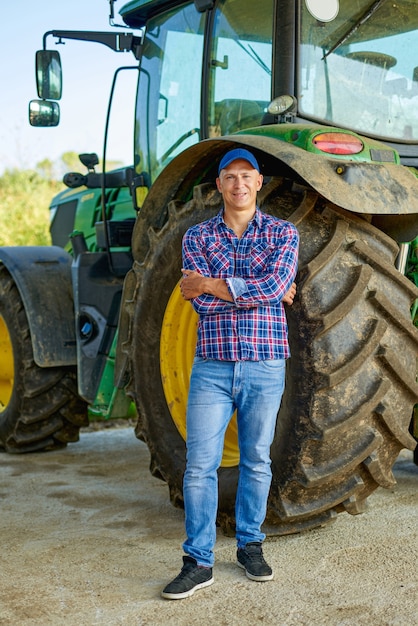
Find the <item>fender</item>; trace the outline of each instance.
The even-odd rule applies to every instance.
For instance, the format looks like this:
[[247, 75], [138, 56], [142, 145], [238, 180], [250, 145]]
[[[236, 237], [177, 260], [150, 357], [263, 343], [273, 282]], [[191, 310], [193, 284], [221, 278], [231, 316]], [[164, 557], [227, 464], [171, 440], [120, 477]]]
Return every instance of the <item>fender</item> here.
[[29, 246], [27, 247], [0, 247], [0, 262], [5, 266], [15, 282], [21, 297], [29, 325], [35, 362], [40, 367], [69, 366], [77, 363], [74, 310], [71, 275], [72, 256], [58, 246]]
[[[399, 164], [343, 160], [312, 153], [268, 135], [269, 127], [265, 126], [265, 134], [260, 134], [260, 128], [254, 129], [254, 134], [249, 130], [239, 134], [204, 140], [192, 146], [174, 158], [156, 179], [149, 192], [138, 216], [139, 220], [146, 219], [153, 228], [161, 228], [160, 219], [161, 206], [166, 206], [170, 200], [187, 201], [194, 185], [206, 181], [214, 181], [217, 175], [217, 163], [226, 150], [242, 145], [254, 150], [264, 175], [269, 175], [290, 173], [303, 181], [332, 203], [348, 211], [366, 216], [376, 221], [376, 226], [399, 242], [408, 242], [418, 235], [418, 178], [406, 167]], [[134, 229], [133, 244], [133, 255], [136, 260], [141, 260], [141, 248], [146, 249], [145, 243], [136, 239]]]

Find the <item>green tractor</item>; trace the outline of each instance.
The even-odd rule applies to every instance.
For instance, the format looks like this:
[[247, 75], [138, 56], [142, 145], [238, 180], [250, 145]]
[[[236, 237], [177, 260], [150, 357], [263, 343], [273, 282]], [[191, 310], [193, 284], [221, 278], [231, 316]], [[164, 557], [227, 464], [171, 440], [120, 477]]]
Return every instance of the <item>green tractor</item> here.
[[[258, 198], [262, 210], [294, 222], [301, 235], [297, 298], [287, 310], [292, 355], [287, 364], [287, 381], [272, 449], [273, 477], [265, 529], [268, 534], [286, 534], [312, 528], [335, 518], [337, 512], [360, 513], [373, 489], [394, 485], [392, 466], [402, 448], [416, 448], [418, 314], [418, 67], [414, 66], [418, 23], [418, 6], [414, 0], [328, 0], [194, 0], [130, 0], [119, 13], [132, 32], [49, 31], [37, 56], [38, 99], [30, 102], [30, 123], [40, 127], [59, 123], [61, 88], [60, 54], [45, 47], [48, 38], [94, 41], [133, 55], [138, 78], [132, 167], [105, 172], [106, 147], [103, 151], [103, 173], [96, 173], [97, 155], [80, 155], [87, 173], [66, 175], [67, 188], [51, 204], [52, 247], [0, 248], [0, 442], [5, 451], [15, 453], [58, 448], [78, 439], [79, 429], [91, 419], [137, 416], [136, 434], [150, 449], [152, 474], [167, 482], [172, 503], [182, 506], [182, 480], [185, 464], [185, 409], [196, 335], [196, 315], [180, 295], [181, 241], [186, 228], [217, 213], [221, 200], [214, 183], [220, 157], [229, 148], [245, 146], [254, 152], [266, 179]], [[219, 523], [226, 533], [234, 527], [234, 501], [239, 461], [235, 418], [226, 433], [223, 459], [219, 472]]]

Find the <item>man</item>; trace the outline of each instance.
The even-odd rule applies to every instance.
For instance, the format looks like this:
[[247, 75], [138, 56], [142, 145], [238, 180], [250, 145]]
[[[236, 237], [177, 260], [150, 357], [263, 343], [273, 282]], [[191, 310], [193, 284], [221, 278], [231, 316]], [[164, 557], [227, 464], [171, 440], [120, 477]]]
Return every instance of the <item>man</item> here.
[[237, 550], [237, 563], [251, 580], [266, 581], [273, 578], [273, 571], [263, 558], [262, 543], [265, 537], [260, 528], [265, 518], [271, 479], [270, 447], [273, 440], [277, 415], [284, 387], [285, 361], [289, 354], [286, 320], [283, 303], [292, 304], [296, 289], [293, 282], [296, 275], [299, 237], [296, 228], [291, 223], [262, 213], [255, 203], [264, 178], [252, 152], [239, 148], [226, 153], [220, 163], [216, 184], [223, 198], [223, 206], [218, 215], [189, 229], [183, 239], [183, 274], [181, 292], [199, 314], [198, 339], [191, 377], [186, 419], [187, 429], [187, 457], [183, 488], [184, 494], [186, 539], [182, 546], [185, 552], [182, 571], [161, 593], [165, 599], [181, 599], [192, 595], [194, 591], [212, 584], [218, 496], [217, 471], [222, 458], [224, 435], [233, 413], [237, 410], [238, 439], [240, 452], [239, 475], [235, 506]]

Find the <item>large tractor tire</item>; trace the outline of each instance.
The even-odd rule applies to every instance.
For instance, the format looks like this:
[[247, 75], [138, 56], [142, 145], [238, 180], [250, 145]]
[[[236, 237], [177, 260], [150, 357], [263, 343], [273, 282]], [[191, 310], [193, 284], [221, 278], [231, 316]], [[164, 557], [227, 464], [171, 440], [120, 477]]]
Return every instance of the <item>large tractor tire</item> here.
[[[363, 511], [368, 495], [379, 486], [389, 487], [395, 482], [391, 469], [402, 447], [413, 448], [415, 443], [408, 431], [413, 406], [417, 400], [416, 365], [418, 334], [411, 321], [410, 304], [418, 295], [416, 287], [394, 268], [398, 248], [394, 241], [364, 219], [331, 204], [312, 190], [285, 178], [272, 178], [259, 194], [259, 204], [264, 211], [291, 221], [298, 227], [301, 238], [297, 297], [292, 307], [287, 307], [290, 341], [292, 355], [287, 364], [287, 381], [271, 453], [273, 474], [265, 531], [269, 534], [285, 534], [315, 527], [333, 519], [340, 510], [355, 514]], [[221, 199], [213, 185], [205, 184], [195, 188], [193, 199], [183, 205], [175, 201], [161, 209], [161, 217], [167, 216], [164, 226], [158, 231], [149, 228], [145, 220], [136, 235], [142, 242], [149, 236], [149, 250], [143, 261], [135, 263], [136, 286], [134, 290], [131, 347], [132, 389], [139, 415], [137, 436], [148, 444], [151, 455], [151, 472], [168, 483], [172, 503], [182, 506], [182, 479], [185, 466], [185, 415], [188, 387], [196, 334], [196, 317], [190, 304], [182, 300], [178, 284], [181, 274], [181, 239], [189, 225], [210, 217], [218, 211]], [[227, 431], [222, 465], [219, 471], [219, 523], [227, 534], [234, 531], [234, 504], [239, 459], [234, 420]]]
[[10, 453], [19, 453], [53, 449], [63, 447], [69, 442], [77, 441], [79, 437], [79, 428], [88, 424], [86, 403], [78, 397], [75, 368], [65, 367], [40, 368], [35, 364], [28, 321], [19, 292], [12, 278], [5, 267], [0, 265], [0, 447]]

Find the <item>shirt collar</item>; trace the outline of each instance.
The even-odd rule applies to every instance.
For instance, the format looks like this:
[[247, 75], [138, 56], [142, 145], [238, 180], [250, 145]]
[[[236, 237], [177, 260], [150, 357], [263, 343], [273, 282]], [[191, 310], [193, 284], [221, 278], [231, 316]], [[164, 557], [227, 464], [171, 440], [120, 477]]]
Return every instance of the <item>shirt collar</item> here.
[[[259, 229], [262, 227], [262, 214], [258, 206], [257, 205], [256, 210], [256, 211], [253, 218], [252, 219], [248, 224], [250, 224], [255, 223]], [[223, 206], [218, 213], [216, 217], [216, 225], [218, 226], [221, 224], [225, 224], [223, 217], [224, 210]]]

